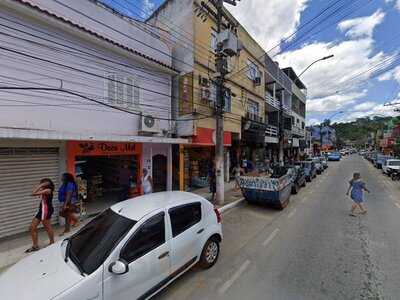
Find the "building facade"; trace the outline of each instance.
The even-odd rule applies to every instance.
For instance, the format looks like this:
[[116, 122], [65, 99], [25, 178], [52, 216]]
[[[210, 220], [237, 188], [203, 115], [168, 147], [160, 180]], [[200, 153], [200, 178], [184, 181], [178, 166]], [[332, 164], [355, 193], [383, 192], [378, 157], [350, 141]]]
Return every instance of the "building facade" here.
[[[147, 31], [135, 21], [122, 16], [95, 1], [7, 0], [0, 2], [0, 24], [2, 28], [0, 77], [2, 82], [0, 92], [0, 183], [3, 188], [0, 197], [0, 238], [27, 230], [38, 204], [38, 200], [30, 196], [32, 188], [42, 177], [50, 178], [59, 186], [61, 174], [68, 171], [77, 177], [81, 198], [88, 213], [97, 212], [115, 202], [140, 193], [140, 178], [145, 167], [153, 177], [155, 191], [173, 189], [173, 145], [188, 143], [186, 139], [175, 138], [175, 124], [172, 120], [174, 102], [172, 94], [172, 79], [177, 73], [172, 64], [171, 50], [155, 30]], [[58, 218], [55, 212], [54, 221]]]
[[[175, 87], [176, 94], [179, 99], [178, 112], [178, 118], [187, 119], [193, 119], [193, 115], [197, 116], [194, 121], [178, 124], [178, 135], [189, 139], [190, 143], [182, 147], [180, 154], [185, 165], [180, 168], [184, 178], [181, 182], [181, 189], [189, 189], [208, 185], [207, 179], [208, 171], [213, 163], [214, 157], [216, 122], [214, 116], [216, 97], [216, 88], [213, 77], [215, 73], [216, 23], [212, 16], [197, 16], [202, 9], [198, 1], [190, 0], [170, 0], [163, 3], [146, 22], [174, 33], [167, 20], [173, 20], [173, 24], [178, 28], [184, 28], [185, 40], [176, 36], [171, 45], [174, 58], [172, 65], [180, 71], [180, 78]], [[263, 160], [265, 132], [265, 92], [263, 76], [264, 64], [262, 58], [265, 52], [236, 20], [226, 11], [227, 15], [238, 24], [237, 29], [237, 36], [244, 46], [239, 55], [228, 58], [228, 69], [230, 73], [226, 77], [227, 81], [225, 85], [228, 89], [225, 97], [224, 118], [225, 174], [229, 181], [230, 170], [244, 158], [255, 160]]]

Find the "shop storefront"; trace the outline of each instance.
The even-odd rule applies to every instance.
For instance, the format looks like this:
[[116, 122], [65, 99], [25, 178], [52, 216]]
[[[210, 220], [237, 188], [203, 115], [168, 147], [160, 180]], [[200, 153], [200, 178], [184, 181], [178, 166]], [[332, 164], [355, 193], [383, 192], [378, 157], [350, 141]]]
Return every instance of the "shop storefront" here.
[[67, 170], [75, 176], [79, 187], [79, 195], [88, 214], [95, 213], [104, 209], [115, 203], [140, 194], [140, 187], [139, 183], [142, 167], [142, 144], [135, 143], [102, 142], [82, 141], [68, 141], [66, 146], [67, 158]]
[[[58, 189], [60, 174], [63, 168], [61, 156], [62, 154], [61, 142], [30, 141], [14, 140], [9, 142], [5, 141], [0, 141], [0, 238], [16, 234], [27, 231], [34, 215], [37, 212], [40, 200], [36, 197], [31, 196], [32, 190], [34, 186], [38, 185], [40, 180], [44, 178], [50, 178]], [[53, 202], [56, 212], [58, 211], [57, 193], [55, 196]], [[57, 213], [54, 213], [52, 221], [53, 223], [57, 222]]]
[[[213, 164], [215, 155], [215, 130], [206, 128], [197, 128], [197, 134], [192, 139], [192, 143], [185, 146], [181, 155], [183, 155], [184, 167], [184, 189], [189, 190], [208, 186], [208, 174]], [[232, 144], [232, 132], [224, 132], [225, 162], [225, 173], [227, 173], [229, 169], [229, 148]]]

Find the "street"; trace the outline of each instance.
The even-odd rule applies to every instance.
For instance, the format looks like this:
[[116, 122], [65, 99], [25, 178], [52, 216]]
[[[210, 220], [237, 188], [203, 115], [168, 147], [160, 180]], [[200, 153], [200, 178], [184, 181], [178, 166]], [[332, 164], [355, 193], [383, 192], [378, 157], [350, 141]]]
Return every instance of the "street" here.
[[[400, 292], [400, 271], [398, 267], [400, 262], [400, 196], [399, 184], [391, 181], [367, 161], [357, 155], [353, 155], [338, 162], [330, 162], [329, 168], [300, 191], [298, 195], [292, 196], [290, 205], [283, 211], [279, 211], [263, 207], [246, 205], [229, 210], [223, 217], [223, 227], [224, 237], [220, 259], [214, 267], [206, 271], [196, 269], [188, 272], [161, 293], [154, 299], [333, 299], [398, 299]], [[366, 196], [366, 204], [369, 210], [367, 215], [349, 216], [350, 199], [345, 195], [349, 180], [355, 171], [359, 171], [372, 193]]]

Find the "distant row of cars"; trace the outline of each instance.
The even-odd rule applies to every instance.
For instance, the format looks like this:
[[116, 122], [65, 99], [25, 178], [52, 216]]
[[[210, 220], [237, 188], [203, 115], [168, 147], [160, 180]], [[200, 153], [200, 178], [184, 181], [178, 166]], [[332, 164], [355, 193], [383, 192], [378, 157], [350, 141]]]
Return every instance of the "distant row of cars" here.
[[372, 163], [376, 168], [381, 169], [382, 169], [383, 174], [387, 175], [393, 179], [391, 180], [400, 180], [400, 159], [387, 155], [377, 152], [365, 151], [365, 150], [358, 153], [361, 155]]

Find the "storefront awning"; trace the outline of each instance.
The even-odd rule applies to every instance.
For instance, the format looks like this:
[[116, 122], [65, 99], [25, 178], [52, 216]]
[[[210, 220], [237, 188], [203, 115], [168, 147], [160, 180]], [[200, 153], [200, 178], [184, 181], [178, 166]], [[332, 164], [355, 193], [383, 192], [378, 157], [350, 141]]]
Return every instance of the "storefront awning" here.
[[[216, 135], [215, 129], [213, 129], [198, 127], [196, 131], [196, 135], [192, 137], [192, 145], [205, 146], [213, 146], [215, 145]], [[231, 146], [232, 144], [232, 136], [231, 132], [225, 131], [224, 132], [224, 146]]]
[[98, 141], [121, 142], [148, 143], [182, 144], [187, 144], [189, 143], [188, 139], [178, 138], [172, 138], [153, 136], [144, 136], [122, 135], [111, 134], [93, 133], [82, 132], [80, 133], [54, 131], [50, 130], [36, 129], [22, 128], [2, 127], [0, 130], [0, 138], [26, 139], [45, 140], [65, 140], [88, 141]]

